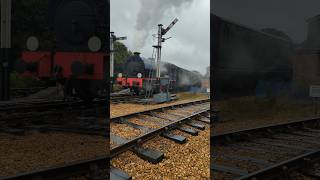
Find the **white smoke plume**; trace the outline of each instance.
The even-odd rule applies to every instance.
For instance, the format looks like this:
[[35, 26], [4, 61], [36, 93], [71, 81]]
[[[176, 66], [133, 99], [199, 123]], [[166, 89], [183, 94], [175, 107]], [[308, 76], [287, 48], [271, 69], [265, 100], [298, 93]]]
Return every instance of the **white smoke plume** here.
[[[140, 0], [140, 4], [141, 4], [137, 19], [137, 21], [135, 27], [135, 33], [133, 42], [133, 46], [137, 52], [138, 51], [139, 51], [144, 47], [146, 40], [150, 35], [150, 31], [153, 27], [159, 25], [160, 21], [164, 16], [166, 14], [170, 11], [175, 10], [179, 11], [179, 8], [183, 6], [181, 5], [187, 4], [192, 2], [194, 0]], [[168, 25], [170, 24], [164, 24], [164, 26]], [[173, 20], [174, 16], [172, 19]]]

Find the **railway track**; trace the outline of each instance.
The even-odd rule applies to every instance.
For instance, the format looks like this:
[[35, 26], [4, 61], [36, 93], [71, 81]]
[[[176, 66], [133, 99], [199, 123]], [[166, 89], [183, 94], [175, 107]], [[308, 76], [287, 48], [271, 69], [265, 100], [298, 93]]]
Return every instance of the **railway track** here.
[[141, 99], [145, 97], [144, 96], [140, 96], [126, 95], [112, 95], [114, 96], [110, 96], [110, 103], [114, 104], [125, 103], [133, 102], [137, 102]]
[[38, 100], [22, 101], [14, 102], [0, 103], [0, 113], [4, 113], [3, 112], [7, 113], [14, 112], [14, 113], [19, 112], [26, 112], [43, 110], [52, 109], [76, 108], [83, 106], [94, 105], [100, 106], [102, 105], [106, 107], [107, 107], [107, 100], [102, 98], [103, 99], [96, 99], [89, 103], [85, 101], [79, 100], [66, 101], [62, 100], [56, 100], [52, 101], [44, 100]]
[[311, 119], [307, 119], [294, 122], [280, 124], [237, 131], [228, 133], [211, 135], [213, 154], [211, 164], [211, 174], [216, 179], [237, 179], [241, 180], [246, 179], [295, 179], [292, 174], [296, 173], [311, 177], [320, 178], [317, 165], [320, 161], [320, 118], [315, 118]]
[[106, 119], [104, 116], [106, 108], [106, 100], [100, 99], [88, 104], [83, 101], [75, 101], [71, 102], [61, 101], [43, 101], [13, 104], [10, 106], [0, 106], [0, 132], [3, 132], [18, 135], [24, 135], [25, 131], [32, 130], [36, 130], [41, 132], [52, 131], [58, 131], [78, 133], [80, 134], [99, 135], [106, 136]]
[[34, 87], [30, 88], [14, 88], [10, 89], [10, 92], [11, 96], [16, 98], [25, 97], [32, 94], [36, 93], [42, 90], [46, 89], [46, 87]]
[[[123, 179], [130, 178], [127, 174], [119, 169], [112, 167], [109, 168], [109, 159], [125, 151], [130, 150], [135, 152], [143, 158], [150, 161], [154, 160], [159, 161], [160, 159], [156, 158], [152, 155], [148, 154], [157, 151], [149, 149], [147, 151], [138, 145], [154, 137], [159, 134], [169, 134], [169, 131], [175, 129], [179, 129], [182, 124], [187, 124], [190, 126], [195, 126], [199, 129], [203, 129], [203, 126], [193, 121], [197, 121], [205, 123], [210, 123], [209, 118], [209, 100], [202, 100], [168, 107], [135, 113], [110, 119], [111, 123], [119, 123], [124, 124], [128, 123], [127, 119], [134, 117], [145, 116], [153, 117], [162, 112], [172, 111], [176, 112], [179, 110], [185, 113], [184, 115], [175, 114], [176, 119], [170, 123], [164, 125], [162, 123], [160, 128], [153, 129], [149, 131], [145, 131], [143, 135], [127, 141], [121, 144], [118, 144], [110, 149], [109, 154], [103, 157], [99, 157], [94, 159], [85, 160], [78, 162], [67, 163], [60, 166], [51, 167], [37, 170], [30, 172], [15, 175], [10, 177], [0, 178], [2, 180], [47, 179], [70, 179], [74, 178], [95, 179], [121, 178]], [[183, 111], [188, 107], [197, 109], [196, 112]], [[111, 139], [119, 143], [119, 139], [115, 140], [116, 135], [111, 135]], [[197, 131], [190, 128], [188, 132], [193, 133]], [[176, 140], [179, 140], [179, 136], [175, 136]], [[187, 130], [187, 128], [181, 128], [181, 130]], [[198, 105], [198, 109], [194, 107]], [[171, 137], [172, 140], [175, 137]], [[188, 115], [185, 115], [188, 112]]]
[[[210, 124], [210, 104], [209, 100], [200, 100], [202, 101], [197, 101], [150, 110], [131, 114], [124, 116], [113, 118], [110, 121], [110, 137], [111, 141], [110, 158], [114, 158], [124, 152], [129, 150], [133, 152], [142, 159], [155, 164], [159, 162], [164, 158], [164, 154], [158, 150], [145, 148], [143, 147], [143, 143], [159, 135], [175, 142], [182, 144], [187, 141], [186, 137], [172, 133], [173, 130], [178, 130], [190, 134], [194, 136], [198, 135], [198, 131], [205, 130], [205, 124]], [[131, 179], [131, 177], [125, 172], [115, 167], [111, 166], [110, 173], [110, 179]]]

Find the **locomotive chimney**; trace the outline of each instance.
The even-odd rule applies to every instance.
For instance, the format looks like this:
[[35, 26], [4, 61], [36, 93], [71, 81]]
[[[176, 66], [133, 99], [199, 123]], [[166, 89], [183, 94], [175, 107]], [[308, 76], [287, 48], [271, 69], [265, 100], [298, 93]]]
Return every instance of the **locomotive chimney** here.
[[139, 56], [140, 56], [141, 53], [139, 52], [134, 52], [134, 55]]

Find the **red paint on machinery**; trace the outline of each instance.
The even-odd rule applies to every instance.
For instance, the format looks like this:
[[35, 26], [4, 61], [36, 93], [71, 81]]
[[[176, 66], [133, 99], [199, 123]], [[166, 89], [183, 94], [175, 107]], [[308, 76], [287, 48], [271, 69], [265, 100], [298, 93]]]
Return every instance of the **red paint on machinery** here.
[[68, 52], [60, 52], [55, 54], [54, 66], [58, 66], [62, 68], [62, 70], [61, 75], [66, 78], [69, 78], [72, 74], [72, 70], [71, 68], [73, 63], [77, 61], [78, 62], [80, 62], [85, 66], [89, 65], [93, 67], [93, 72], [91, 73], [86, 73], [76, 78], [80, 79], [91, 80], [101, 80], [105, 79], [104, 74], [105, 76], [104, 70], [105, 72], [105, 63], [106, 63], [104, 58], [106, 55], [106, 53], [82, 53], [76, 52], [72, 53]]
[[26, 52], [22, 52], [22, 61], [26, 63], [27, 65], [27, 66], [31, 64], [37, 64], [37, 68], [32, 71], [28, 70], [23, 73], [22, 75], [29, 76], [29, 75], [36, 76], [40, 78], [47, 78], [51, 76], [51, 71], [52, 63], [51, 61], [50, 52], [34, 52], [24, 51]]
[[76, 77], [77, 79], [90, 80], [102, 80], [106, 79], [105, 74], [105, 67], [106, 61], [105, 59], [106, 53], [90, 53], [68, 52], [57, 52], [53, 54], [50, 52], [29, 52], [27, 51], [22, 53], [22, 60], [26, 65], [27, 67], [32, 64], [37, 67], [31, 70], [27, 68], [23, 75], [27, 76], [31, 75], [40, 78], [44, 78], [55, 77], [56, 73], [53, 68], [59, 67], [62, 71], [58, 72], [59, 76], [65, 78], [70, 78], [72, 75], [72, 64], [76, 62], [80, 62], [84, 67], [90, 66], [92, 68], [92, 72], [83, 74]]

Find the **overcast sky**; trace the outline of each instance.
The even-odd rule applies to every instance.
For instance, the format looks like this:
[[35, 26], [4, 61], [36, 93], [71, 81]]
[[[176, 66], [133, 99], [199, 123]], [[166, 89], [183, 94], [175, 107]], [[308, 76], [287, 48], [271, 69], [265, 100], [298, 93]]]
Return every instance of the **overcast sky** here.
[[[140, 49], [137, 45], [135, 37], [138, 37], [136, 31], [137, 18], [140, 11], [142, 1], [153, 1], [151, 0], [111, 0], [111, 31], [114, 31], [116, 36], [127, 36], [128, 40], [122, 41], [131, 51], [140, 51], [142, 56], [147, 58], [152, 56], [152, 50], [153, 41], [152, 34], [157, 33], [157, 25], [160, 23], [167, 27], [176, 16], [180, 21], [166, 34], [166, 37], [172, 37], [171, 39], [167, 40], [163, 46], [162, 53], [162, 60], [168, 62], [172, 63], [189, 70], [196, 70], [204, 74], [210, 63], [210, 0], [154, 0], [154, 6], [161, 6], [161, 8], [152, 7], [148, 7], [145, 2], [143, 10], [151, 14], [143, 16], [145, 21], [152, 20], [152, 22], [140, 28], [145, 31], [150, 33], [147, 38], [144, 46]], [[153, 14], [161, 14], [159, 18], [152, 17]], [[168, 4], [166, 8], [163, 4], [159, 5], [159, 3]], [[160, 11], [155, 13], [153, 9]], [[186, 2], [178, 5], [181, 2]]]
[[211, 0], [211, 11], [220, 16], [225, 17], [231, 20], [236, 21], [242, 24], [248, 25], [252, 27], [261, 29], [263, 28], [270, 27], [275, 28], [284, 32], [290, 36], [293, 40], [297, 42], [301, 42], [306, 39], [307, 31], [307, 26], [306, 19], [314, 16], [320, 14], [320, 0]]

